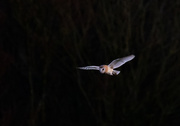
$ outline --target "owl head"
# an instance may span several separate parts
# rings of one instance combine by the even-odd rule
[[[106,68],[105,67],[103,64],[102,67],[101,65],[99,70],[101,73],[105,73]]]

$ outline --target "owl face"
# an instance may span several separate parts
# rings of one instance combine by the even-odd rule
[[[105,73],[106,69],[107,68],[103,65],[99,67],[101,68],[98,70],[102,73]]]

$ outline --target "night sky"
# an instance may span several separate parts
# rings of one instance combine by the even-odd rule
[[[47,125],[52,126],[56,125],[61,126],[162,126],[180,126],[180,14],[180,0],[0,0],[0,118],[0,126],[36,126]],[[81,66],[109,64],[112,60],[130,55],[135,54],[135,58],[118,69],[122,73],[113,76],[102,74],[98,71],[87,71],[76,69]]]

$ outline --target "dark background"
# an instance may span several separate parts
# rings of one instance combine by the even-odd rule
[[[0,126],[29,126],[52,125],[72,126],[76,125],[81,126],[180,126],[180,120],[180,36],[180,0],[74,0],[1,0],[0,3],[0,115]],[[114,59],[126,56],[131,54],[136,55],[135,59],[127,63],[120,68],[121,72],[118,76],[112,76],[101,74],[97,71],[84,71],[75,69],[79,66],[108,64]]]

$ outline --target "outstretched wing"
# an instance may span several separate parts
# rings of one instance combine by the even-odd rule
[[[109,66],[114,69],[119,67],[126,63],[127,62],[131,60],[136,56],[133,55],[132,55],[125,57],[116,59],[111,62],[108,66]]]
[[[78,69],[87,70],[99,70],[99,66],[87,66],[83,67],[78,67]]]

